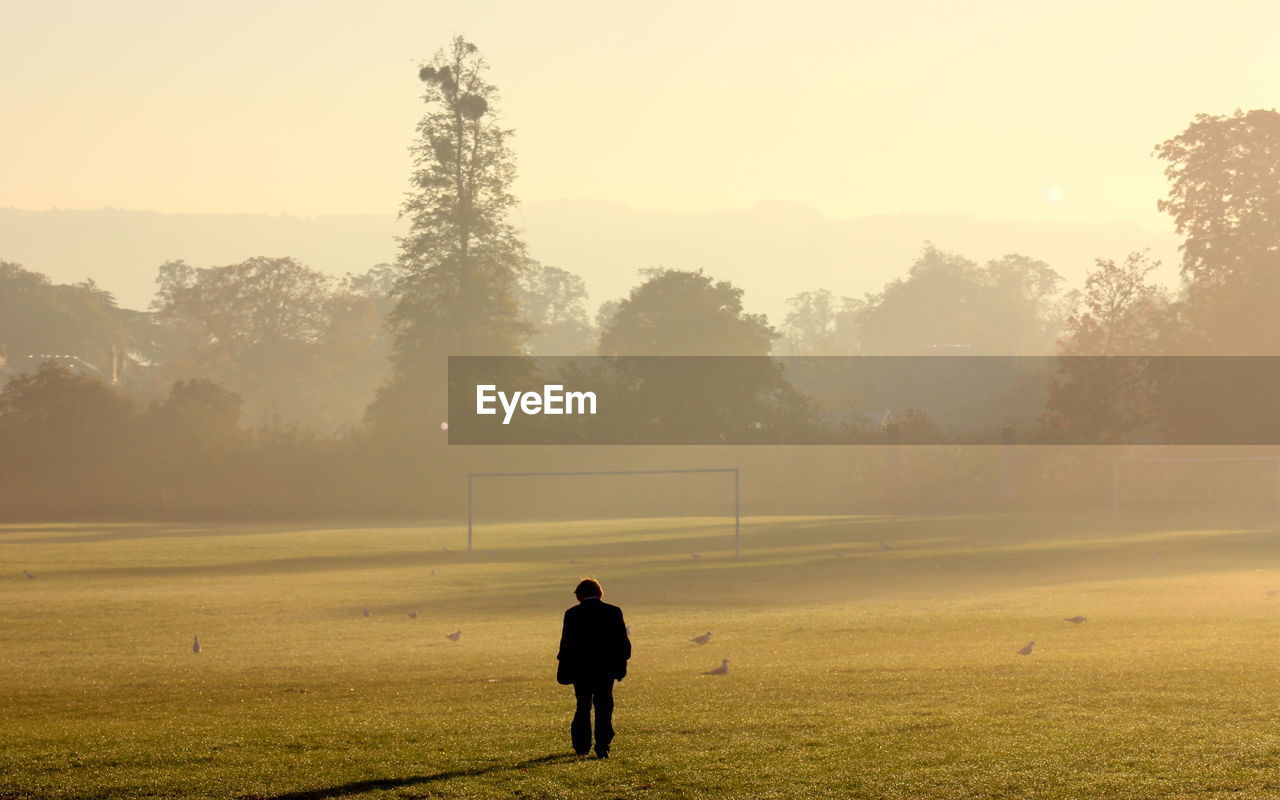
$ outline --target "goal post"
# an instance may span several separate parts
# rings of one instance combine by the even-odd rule
[[[592,476],[661,475],[690,474],[732,474],[734,481],[734,558],[740,557],[741,498],[740,477],[740,468],[729,468],[670,469],[567,471],[515,472],[481,472],[468,474],[467,501],[467,556],[471,556],[473,551],[474,507],[474,487],[476,479],[532,478],[547,477]]]
[[[1129,457],[1115,459],[1113,463],[1112,488],[1113,500],[1112,507],[1114,512],[1120,510],[1121,486],[1121,468],[1123,464],[1132,463],[1184,463],[1207,462],[1272,462],[1274,469],[1274,503],[1276,511],[1280,513],[1280,456],[1241,456],[1239,457]]]

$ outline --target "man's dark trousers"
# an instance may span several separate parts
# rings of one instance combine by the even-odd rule
[[[607,677],[599,679],[573,683],[576,700],[576,710],[571,726],[571,736],[574,749],[578,754],[585,754],[592,748],[591,713],[593,706],[595,713],[595,750],[598,755],[607,755],[614,736],[612,716],[614,706],[613,693],[614,678]]]

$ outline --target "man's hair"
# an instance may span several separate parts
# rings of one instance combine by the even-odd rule
[[[590,597],[601,598],[603,595],[603,590],[599,582],[593,578],[585,578],[575,588],[574,593],[580,601],[581,600]]]

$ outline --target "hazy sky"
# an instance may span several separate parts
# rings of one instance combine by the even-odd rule
[[[699,210],[746,208],[765,198],[805,202],[831,218],[907,211],[968,213],[995,218],[1133,221],[1168,228],[1153,206],[1165,183],[1151,149],[1201,113],[1280,105],[1279,3],[1259,2],[1029,2],[1025,0],[866,2],[414,2],[21,2],[2,0],[0,101],[4,109],[0,205],[31,209],[118,207],[174,212],[285,212],[297,215],[395,211],[406,186],[408,145],[422,110],[415,68],[458,32],[472,38],[488,56],[520,161],[519,196],[527,201],[582,196],[650,209]]]

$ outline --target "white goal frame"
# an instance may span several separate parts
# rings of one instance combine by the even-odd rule
[[[586,476],[614,476],[637,475],[731,473],[734,477],[734,555],[737,559],[741,554],[740,544],[741,508],[740,468],[673,469],[627,470],[569,471],[525,472],[485,472],[468,474],[467,505],[467,557],[471,557],[473,550],[473,535],[474,519],[473,506],[475,480],[481,478],[508,478]]]
[[[1273,462],[1275,469],[1275,508],[1280,513],[1280,456],[1243,456],[1239,457],[1142,457],[1117,458],[1113,463],[1113,479],[1112,483],[1113,503],[1113,511],[1118,511],[1120,507],[1120,473],[1121,465],[1125,463],[1189,462],[1224,462],[1247,461],[1268,461]]]

